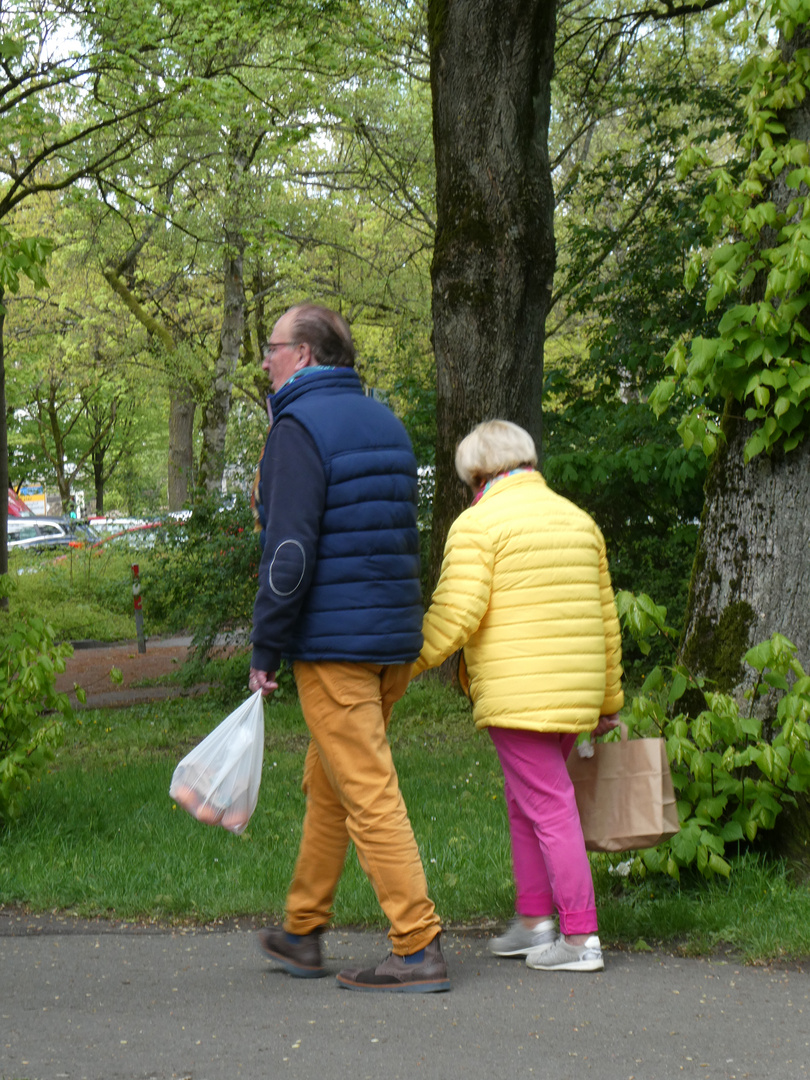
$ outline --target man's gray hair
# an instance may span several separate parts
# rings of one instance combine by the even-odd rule
[[[316,363],[320,365],[353,368],[355,361],[355,350],[350,329],[344,318],[336,312],[324,306],[311,303],[305,303],[292,308],[294,314],[292,332],[295,342],[309,344]]]
[[[478,425],[459,443],[455,458],[456,470],[461,480],[476,492],[486,481],[499,474],[521,466],[536,467],[538,458],[534,441],[527,431],[512,422],[501,420],[489,420]]]

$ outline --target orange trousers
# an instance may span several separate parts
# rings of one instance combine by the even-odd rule
[[[394,703],[402,696],[408,684],[412,665],[295,661],[294,673],[304,716],[311,738],[304,765],[303,789],[307,802],[299,853],[286,904],[285,930],[302,935],[330,922],[334,897],[350,840],[354,843],[361,864],[391,925],[389,936],[395,954],[406,955],[419,951],[435,937],[442,927],[427,892],[426,878],[401,791],[386,732]]]

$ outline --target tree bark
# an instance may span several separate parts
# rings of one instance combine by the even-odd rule
[[[92,456],[92,461],[94,480],[95,502],[95,513],[100,516],[104,516],[104,493],[105,481],[103,452],[96,453],[94,452]]]
[[[0,283],[0,490],[9,491],[8,438],[6,415],[6,384],[4,346],[5,308],[3,302],[6,291]],[[0,510],[0,576],[8,573],[8,550],[7,546],[8,528],[8,494]],[[0,609],[8,610],[8,597],[0,594]]]
[[[720,449],[710,471],[688,604],[682,652],[687,665],[713,678],[726,693],[741,689],[753,682],[754,670],[744,671],[743,656],[751,646],[779,632],[798,645],[798,660],[810,671],[810,606],[807,602],[806,585],[810,577],[810,483],[810,440],[806,439],[791,454],[759,455],[745,466],[742,452],[754,426],[736,416],[741,407],[732,401],[722,424],[727,443]]]
[[[203,411],[202,428],[202,443],[198,481],[199,488],[209,494],[220,489],[225,465],[225,446],[227,426],[232,399],[233,379],[238,363],[243,338],[245,318],[245,297],[243,275],[244,237],[238,231],[229,236],[224,255],[223,319],[220,340],[220,351],[215,363],[214,379],[210,398]]]
[[[188,502],[193,472],[193,434],[195,410],[196,406],[192,389],[188,384],[181,382],[170,394],[168,482],[168,502],[170,511],[180,510]],[[168,357],[176,351],[177,345],[171,332],[157,319],[150,315],[128,287],[121,276],[119,270],[108,268],[103,271],[103,275],[113,290],[148,332],[159,340]]]
[[[554,199],[547,151],[556,4],[552,0],[428,0],[437,196],[437,229],[432,266],[433,341],[437,368],[436,488],[429,573],[435,584],[448,527],[469,499],[453,469],[456,444],[477,422],[496,417],[515,421],[531,432],[540,451],[544,331],[555,265],[553,222]]]
[[[180,510],[188,503],[193,483],[193,438],[194,420],[196,405],[192,389],[188,384],[182,384],[173,391],[170,398],[168,476],[168,507],[170,511]]]
[[[805,438],[787,455],[780,448],[744,463],[743,451],[754,425],[743,419],[746,404],[728,400],[722,427],[727,440],[717,453],[706,483],[706,496],[687,609],[681,655],[689,667],[713,679],[720,689],[738,696],[755,681],[753,669],[745,669],[743,658],[749,647],[779,631],[797,646],[797,660],[810,672],[810,606],[807,602],[807,582],[810,578],[810,438],[808,414],[804,418]],[[800,794],[796,808],[786,804],[776,822],[772,843],[776,852],[810,870],[810,799]],[[789,140],[810,141],[810,102],[807,97],[776,115]],[[787,165],[762,194],[782,211],[797,194],[786,182],[793,165]],[[810,46],[810,26],[798,26],[791,41],[780,40],[780,50],[787,65],[796,51]],[[742,301],[755,304],[765,297],[765,273],[760,271]],[[760,244],[771,248],[776,238],[768,226],[760,233]],[[810,331],[807,308],[799,317]]]
[[[72,474],[68,476],[66,470],[67,459],[65,441],[65,433],[60,422],[60,415],[57,398],[57,386],[52,380],[48,387],[48,397],[44,407],[40,412],[40,438],[43,449],[47,455],[46,440],[43,430],[47,422],[47,428],[53,440],[54,450],[51,460],[54,468],[63,514],[67,515],[71,496],[71,485],[76,473],[75,464]],[[72,422],[68,428],[72,427]]]
[[[798,646],[798,660],[810,670],[810,607],[806,600],[806,583],[810,575],[810,486],[807,479],[810,462],[810,434],[793,451],[758,455],[746,466],[742,453],[754,426],[744,419],[745,404],[729,399],[722,425],[727,442],[718,449],[707,479],[705,503],[686,616],[682,652],[689,666],[714,679],[726,691],[740,690],[752,681],[753,673],[744,673],[742,659],[748,648],[778,631]],[[810,140],[810,101],[806,99],[778,115],[789,139]],[[786,183],[791,164],[775,177],[762,196],[783,211],[797,194]],[[786,64],[797,50],[810,45],[810,27],[799,27],[790,42],[780,40],[780,48]],[[754,305],[765,297],[766,273],[760,271],[741,300]],[[764,227],[759,240],[764,247],[772,246],[776,239],[770,227]],[[806,310],[800,317],[810,331],[810,318]]]

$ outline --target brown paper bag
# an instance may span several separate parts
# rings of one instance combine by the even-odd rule
[[[679,832],[677,809],[664,739],[658,738],[627,739],[627,728],[622,724],[622,739],[618,742],[594,742],[592,757],[580,757],[575,746],[568,758],[568,770],[574,785],[586,847],[588,851],[619,852],[653,847]]]

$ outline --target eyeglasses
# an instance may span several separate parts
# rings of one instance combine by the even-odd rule
[[[262,352],[265,357],[271,357],[276,350],[285,347],[294,347],[300,343],[291,341],[287,342],[269,342],[269,341],[264,344]]]

